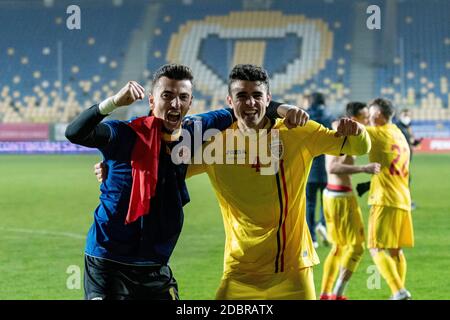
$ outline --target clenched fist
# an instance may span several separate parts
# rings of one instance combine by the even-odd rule
[[[309,119],[309,114],[305,111],[299,108],[290,108],[287,112],[285,116],[284,123],[288,129],[294,128],[298,126],[305,126],[307,122]]]
[[[364,166],[364,172],[371,174],[378,174],[380,171],[381,167],[380,163],[372,162],[374,163],[370,163]]]
[[[337,129],[335,135],[335,137],[349,136],[357,136],[361,134],[363,132],[364,128],[361,124],[348,118],[343,118],[338,121]]]
[[[145,94],[145,89],[139,84],[135,81],[129,81],[118,93],[113,96],[113,102],[117,107],[130,105],[136,101],[137,100],[141,100],[144,98]]]

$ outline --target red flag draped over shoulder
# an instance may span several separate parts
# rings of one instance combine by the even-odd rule
[[[150,199],[155,196],[157,182],[158,180],[158,171],[159,157],[161,145],[162,127],[163,120],[152,116],[137,118],[128,124],[135,132],[137,136],[131,157],[132,177],[132,186],[129,207],[125,223],[128,224],[134,222],[140,217],[149,213],[150,209]]]

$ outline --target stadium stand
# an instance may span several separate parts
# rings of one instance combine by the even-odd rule
[[[144,2],[133,2],[117,7],[112,5],[104,6],[94,2],[81,4],[82,10],[82,30],[69,30],[66,26],[66,9],[71,3],[59,0],[53,7],[45,7],[41,1],[28,2],[0,3],[0,19],[2,23],[0,30],[0,73],[0,122],[67,122],[87,106],[112,94],[116,88],[118,75],[129,35],[138,25]],[[20,30],[16,29],[20,20]]]
[[[425,6],[421,0],[399,1],[397,12],[397,54],[390,63],[379,68],[378,73],[377,90],[378,94],[393,100],[395,104],[411,108],[413,112],[413,119],[432,120],[449,119],[448,107],[450,96],[448,85],[450,70],[450,22],[448,18],[448,12],[450,12],[450,1],[428,1]]]
[[[202,1],[197,1],[188,6],[189,10],[176,10],[176,4],[165,5],[160,24],[164,26],[164,33],[161,33],[155,51],[164,52],[164,48],[168,48],[166,56],[150,62],[149,69],[154,68],[167,60],[193,65],[201,98],[207,98],[207,105],[223,104],[223,98],[226,91],[226,77],[228,72],[235,63],[252,63],[264,65],[272,77],[272,92],[275,98],[296,103],[301,103],[303,95],[319,90],[327,94],[330,104],[343,103],[349,96],[350,92],[347,66],[351,55],[351,24],[349,19],[341,19],[347,15],[348,8],[344,2],[330,2],[304,1],[301,5],[293,6],[291,1],[272,2],[270,10],[244,11],[234,1],[224,2],[220,6]]]
[[[327,95],[327,101],[332,110],[336,110],[352,98],[351,69],[354,40],[354,12],[351,0],[291,1],[217,1],[195,0],[141,1],[136,0],[110,1],[78,1],[82,15],[82,30],[69,30],[66,26],[66,8],[72,3],[64,1],[51,1],[51,6],[44,5],[47,1],[7,1],[0,3],[0,16],[3,26],[0,31],[0,123],[39,123],[68,122],[82,110],[112,94],[123,84],[127,53],[143,50],[130,39],[140,31],[148,41],[144,47],[146,64],[134,78],[149,87],[152,70],[167,62],[185,63],[193,68],[196,78],[196,102],[194,112],[202,111],[224,105],[227,73],[235,63],[253,63],[265,65],[272,77],[272,91],[274,98],[301,105],[305,94],[320,90]],[[422,0],[398,0],[395,15],[398,42],[392,59],[374,65],[373,71],[376,76],[374,93],[391,99],[400,107],[413,108],[413,118],[425,121],[450,120],[448,83],[450,66],[450,21],[446,15],[450,8],[450,2],[443,0],[430,0],[425,7]],[[143,30],[146,20],[154,20],[153,27]],[[382,43],[382,33],[378,32],[376,42]],[[378,48],[377,54],[383,53],[382,48]],[[18,21],[21,27],[17,30]]]

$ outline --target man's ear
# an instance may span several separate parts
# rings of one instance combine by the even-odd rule
[[[267,105],[271,102],[272,98],[272,96],[270,92],[268,92],[267,97]]]
[[[154,97],[151,92],[150,94],[149,92],[148,98],[150,109],[153,110],[154,106]]]
[[[231,109],[232,107],[233,109],[232,100],[232,99],[230,95],[228,95],[227,98],[227,103]]]

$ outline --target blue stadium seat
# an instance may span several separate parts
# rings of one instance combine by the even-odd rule
[[[148,31],[148,64],[141,80],[148,88],[153,70],[169,61],[190,64],[196,77],[195,104],[194,113],[225,105],[227,74],[235,63],[253,62],[263,65],[272,76],[272,92],[275,99],[302,105],[304,95],[318,90],[327,94],[327,104],[341,108],[351,98],[350,71],[352,56],[354,9],[352,0],[316,0],[260,2],[265,8],[244,8],[246,1],[169,0],[160,2],[154,29]],[[78,1],[82,16],[81,30],[69,30],[66,26],[66,9],[72,1],[62,0],[49,7],[44,6],[43,1],[0,2],[0,40],[0,122],[67,122],[88,106],[111,95],[117,90],[133,32],[142,27],[149,2],[136,0],[123,0],[121,6],[114,6],[112,1]],[[449,119],[450,22],[447,15],[450,10],[450,2],[446,0],[430,0],[425,4],[419,0],[398,1],[396,16],[396,38],[403,41],[403,54],[397,49],[397,56],[376,68],[375,93],[393,100],[400,107],[414,107],[413,114],[416,119],[431,120],[443,118]],[[381,5],[387,0],[377,0]]]

